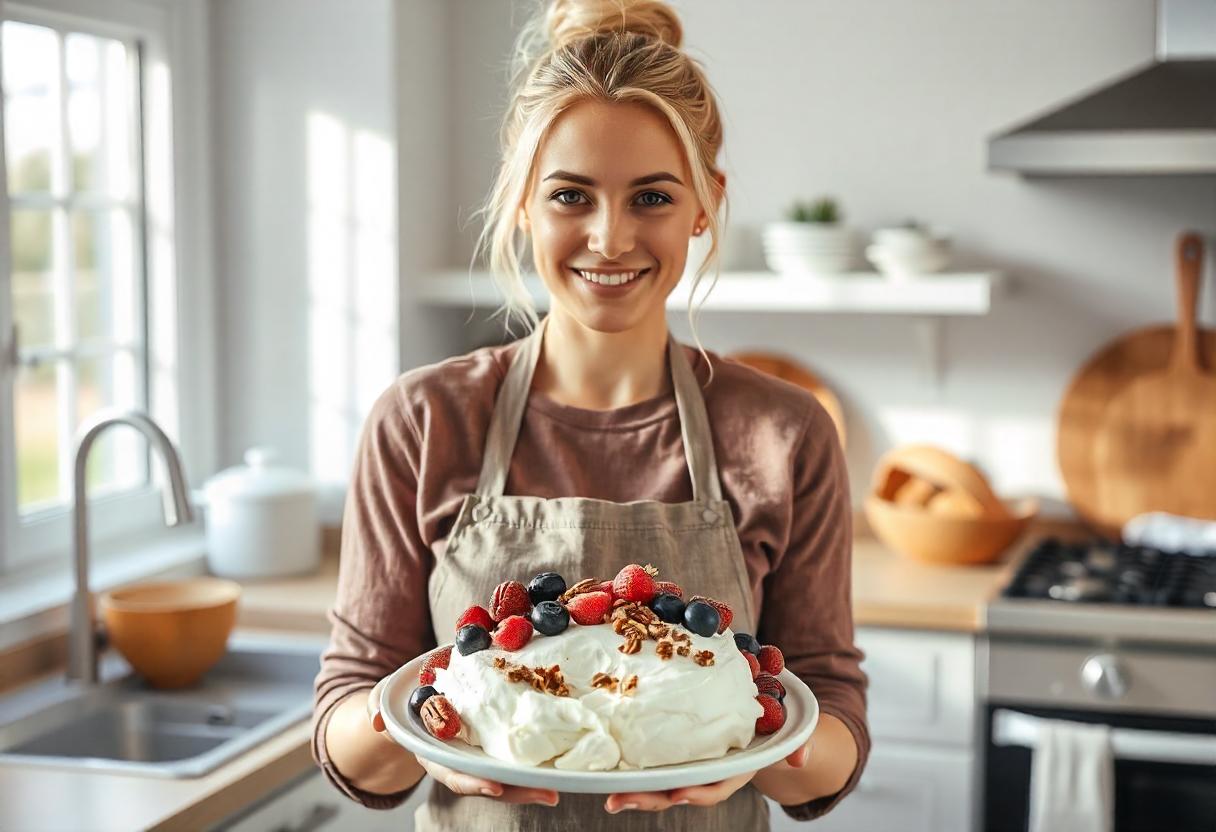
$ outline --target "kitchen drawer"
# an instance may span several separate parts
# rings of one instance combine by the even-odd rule
[[[413,817],[415,811],[431,788],[429,778],[423,781],[405,804],[392,810],[384,811],[368,809],[351,801],[333,787],[317,770],[301,778],[285,788],[271,795],[239,815],[213,827],[212,832],[382,832],[409,832],[414,829]]]
[[[869,677],[868,716],[871,733],[876,741],[881,739],[919,742],[970,748],[975,735],[975,639],[967,634],[873,628],[859,628],[856,641],[866,655],[862,667]]]
[[[857,789],[831,812],[812,824],[815,832],[873,832],[877,830],[898,830],[902,832],[964,832],[972,827],[974,772],[974,755],[968,751],[876,744]],[[771,804],[771,832],[796,832],[810,827],[788,817],[779,806]]]

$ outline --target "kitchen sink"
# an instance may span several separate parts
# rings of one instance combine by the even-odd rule
[[[311,715],[314,682],[324,641],[300,636],[267,637],[236,634],[230,641],[228,652],[195,688],[176,691],[158,691],[147,686],[116,656],[108,656],[103,666],[105,682],[88,688],[54,677],[0,699],[0,767],[9,765],[66,767],[174,778],[198,777]]]

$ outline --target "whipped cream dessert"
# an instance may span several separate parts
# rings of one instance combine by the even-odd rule
[[[655,641],[645,641],[638,653],[621,653],[622,636],[606,625],[581,626],[573,622],[561,635],[533,638],[519,650],[485,649],[465,655],[453,650],[447,667],[435,669],[434,688],[454,705],[463,726],[462,738],[498,759],[533,766],[551,762],[558,769],[598,771],[616,768],[644,768],[718,757],[751,743],[764,708],[757,701],[753,674],[730,629],[707,638],[679,627],[689,638],[689,655],[659,656]],[[510,678],[510,668],[549,668],[558,665],[566,696],[540,690],[526,680]],[[712,653],[712,664],[707,656],[695,659],[703,650]]]

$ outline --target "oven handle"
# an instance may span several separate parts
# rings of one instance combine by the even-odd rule
[[[1195,765],[1216,765],[1216,736],[1212,736],[1173,732],[1163,732],[1135,729],[1113,728],[1111,732],[1112,754],[1119,759]],[[1036,747],[1041,718],[1005,709],[998,709],[993,713],[992,742],[999,746]]]

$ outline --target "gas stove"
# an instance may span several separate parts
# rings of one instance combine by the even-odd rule
[[[1074,543],[1047,537],[1028,554],[998,598],[989,603],[986,628],[990,634],[1017,633],[1101,639],[1106,641],[1216,644],[1216,557],[1197,556],[1111,542],[1099,539]]]

